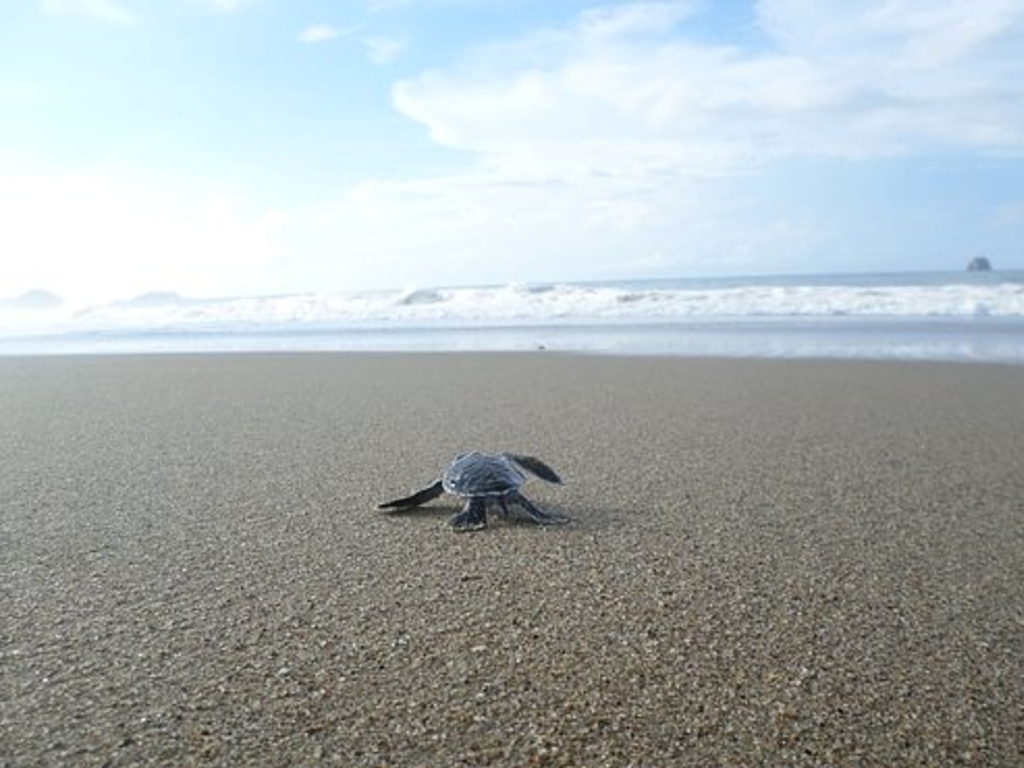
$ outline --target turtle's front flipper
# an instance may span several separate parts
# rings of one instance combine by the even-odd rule
[[[440,496],[444,491],[442,481],[440,479],[430,486],[408,497],[403,498],[380,504],[378,509],[406,509],[422,505]]]
[[[456,532],[466,532],[483,529],[486,525],[486,509],[487,501],[485,497],[473,497],[468,500],[463,511],[451,518],[450,524]]]
[[[562,480],[556,472],[544,462],[535,457],[515,454],[505,454],[505,456],[516,464],[542,479],[552,483],[561,484]]]
[[[516,493],[509,495],[509,500],[518,504],[527,514],[533,522],[542,525],[550,525],[566,523],[569,519],[562,516],[547,512],[543,510],[531,502],[521,494]]]

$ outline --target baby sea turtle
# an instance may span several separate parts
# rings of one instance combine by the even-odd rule
[[[455,531],[460,532],[482,529],[486,526],[486,512],[489,502],[496,502],[504,516],[509,513],[509,503],[518,504],[535,523],[547,525],[567,522],[565,518],[542,510],[518,492],[526,477],[524,470],[548,482],[562,484],[559,475],[544,462],[534,457],[507,453],[494,454],[471,452],[457,456],[444,470],[441,477],[428,487],[410,496],[381,504],[378,508],[404,510],[422,505],[438,497],[446,491],[467,501],[463,511],[453,516],[450,522]]]

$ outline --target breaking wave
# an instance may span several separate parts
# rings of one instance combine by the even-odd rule
[[[101,331],[243,331],[320,330],[360,328],[472,327],[572,323],[662,323],[769,318],[960,318],[983,317],[1024,318],[1024,274],[1018,272],[976,280],[957,275],[913,279],[909,276],[846,276],[834,278],[776,278],[705,281],[689,280],[609,283],[515,284],[500,286],[438,288],[203,299],[189,299],[170,294],[158,294],[71,311],[63,308],[32,311],[0,310],[0,336],[26,332]]]

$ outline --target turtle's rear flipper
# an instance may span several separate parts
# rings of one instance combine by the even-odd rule
[[[541,525],[549,525],[560,524],[568,522],[568,518],[562,516],[547,512],[538,507],[519,493],[509,495],[509,500],[518,504],[527,514],[532,521]]]
[[[430,486],[410,496],[403,498],[380,504],[378,509],[405,509],[419,506],[428,502],[440,496],[444,491],[442,481],[439,480]]]
[[[468,500],[463,511],[451,518],[450,524],[456,532],[465,532],[483,529],[486,525],[486,511],[487,501],[485,497],[475,497]]]
[[[552,483],[561,484],[562,480],[556,472],[544,462],[535,457],[515,454],[505,454],[506,457],[538,477]]]

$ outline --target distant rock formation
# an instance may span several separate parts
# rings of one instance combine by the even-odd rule
[[[968,263],[967,269],[972,272],[981,271],[991,271],[992,266],[988,258],[983,256],[977,256]]]
[[[39,290],[31,290],[13,298],[0,300],[0,308],[20,310],[49,310],[62,306],[63,300],[57,295],[47,291]]]

